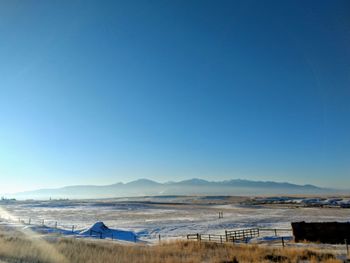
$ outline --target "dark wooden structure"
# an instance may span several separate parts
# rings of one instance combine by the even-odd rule
[[[295,242],[306,241],[326,243],[333,244],[344,244],[350,241],[350,222],[312,222],[308,223],[304,222],[295,222],[291,223]]]

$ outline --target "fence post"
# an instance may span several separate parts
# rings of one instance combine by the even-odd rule
[[[220,239],[221,245],[223,243],[222,239],[222,235],[220,235]]]
[[[347,252],[347,256],[349,256],[349,249],[347,239],[344,240],[345,242]]]
[[[74,228],[75,228],[73,224],[72,226],[72,233],[74,233]]]
[[[282,241],[282,246],[284,249],[285,246],[284,239],[283,235],[281,239]]]
[[[228,243],[228,237],[227,230],[225,230],[226,243],[227,241]]]
[[[158,235],[159,243],[161,243],[161,235],[160,234]]]
[[[278,230],[274,229],[275,236],[277,236],[277,231]]]
[[[257,231],[258,237],[260,236],[260,232],[258,227]]]
[[[29,218],[28,223],[30,226],[31,222],[31,218]]]
[[[57,220],[55,223],[55,229],[57,229]]]

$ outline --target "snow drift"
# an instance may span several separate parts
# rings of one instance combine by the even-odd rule
[[[117,229],[111,229],[106,226],[103,222],[97,222],[89,228],[80,232],[79,234],[85,236],[97,237],[102,239],[103,238],[107,238],[121,240],[133,242],[137,242],[138,240],[137,236],[134,232]]]

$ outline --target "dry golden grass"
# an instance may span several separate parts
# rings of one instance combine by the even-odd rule
[[[287,248],[283,249],[262,247],[255,245],[240,245],[228,244],[222,245],[218,244],[181,241],[166,243],[159,245],[152,246],[142,245],[122,245],[111,242],[73,239],[54,239],[49,242],[36,237],[30,237],[21,233],[11,233],[11,237],[8,233],[0,233],[0,261],[13,262],[36,262],[59,263],[63,262],[86,263],[108,263],[110,262],[145,263],[212,262],[217,263],[222,262],[298,262],[307,260],[307,262],[326,262],[330,263],[341,262],[332,255],[305,249]]]

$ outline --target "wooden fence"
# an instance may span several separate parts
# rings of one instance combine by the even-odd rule
[[[277,236],[281,233],[286,233],[291,234],[292,232],[292,228],[277,228],[279,229],[275,228],[259,228],[260,233],[267,232],[271,232],[275,235],[273,236]]]
[[[252,228],[248,229],[232,230],[225,230],[226,241],[231,242],[240,241],[244,241],[250,238],[259,237],[260,233],[259,232],[259,228]]]
[[[200,233],[192,234],[188,234],[187,237],[188,240],[192,240],[208,242],[222,243],[229,242],[233,243],[234,242],[246,242],[250,239],[253,238],[260,237],[261,233],[264,232],[273,232],[275,236],[278,236],[278,233],[284,232],[290,232],[293,230],[291,229],[273,229],[255,228],[251,228],[249,229],[227,230],[225,230],[225,235],[209,234],[198,234]],[[282,236],[282,243],[284,246],[284,241]]]
[[[200,234],[196,233],[198,234],[188,234],[187,237],[188,240],[192,240],[208,242],[222,243],[227,242],[226,236],[224,235],[206,234]]]

